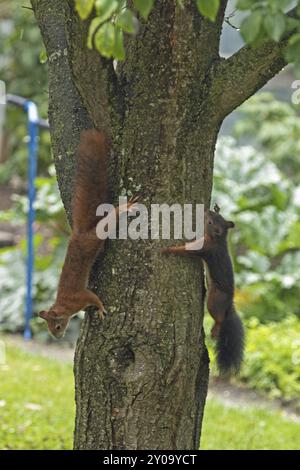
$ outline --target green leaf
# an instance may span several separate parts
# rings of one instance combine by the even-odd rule
[[[300,40],[300,33],[298,33],[294,35],[290,38],[289,43],[289,45],[293,46],[294,45],[298,44]]]
[[[125,58],[125,52],[123,40],[123,31],[118,28],[115,28],[115,36],[114,55],[115,59],[120,60],[124,60]]]
[[[253,43],[258,36],[260,31],[261,24],[263,19],[262,13],[258,11],[254,11],[253,13],[246,17],[243,21],[241,25],[241,34],[246,43]]]
[[[269,2],[268,2],[271,8],[272,6],[274,10],[285,12],[284,11],[288,8],[286,7],[291,7],[291,4],[294,3],[290,0],[269,0]]]
[[[295,75],[299,80],[300,76],[300,61],[295,61],[294,66]]]
[[[196,0],[196,3],[200,14],[212,21],[215,21],[218,11],[220,3],[220,1],[218,0]]]
[[[88,18],[93,8],[94,4],[94,0],[75,0],[75,6],[80,18],[84,20]]]
[[[39,60],[41,64],[42,64],[46,63],[48,59],[46,50],[44,49],[42,49],[39,55]]]
[[[299,62],[299,60],[297,60],[300,56],[300,33],[297,33],[292,36],[289,41],[287,49],[285,53],[285,56],[288,62],[295,62],[293,61]]]
[[[257,0],[239,0],[236,5],[236,8],[240,10],[250,10],[256,1]]]
[[[97,16],[97,17],[101,18],[102,22],[103,22],[111,18],[112,14],[116,11],[119,6],[119,2],[116,0],[97,0],[95,1],[95,5]]]
[[[264,27],[270,38],[277,42],[279,41],[283,34],[284,33],[286,24],[284,15],[280,13],[275,14],[277,15],[271,16],[269,15],[265,17],[264,22]]]
[[[114,26],[110,23],[104,23],[97,31],[95,34],[94,39],[95,46],[102,56],[107,57],[107,58],[112,57],[114,51],[115,43],[115,30]]]
[[[130,9],[125,9],[124,11],[119,14],[116,18],[116,24],[119,28],[128,33],[136,33],[138,24],[138,22],[135,16]]]
[[[285,16],[286,26],[287,31],[291,31],[297,28],[298,28],[299,24],[299,20],[295,19],[297,18],[292,18],[286,17]]]
[[[135,7],[142,16],[143,16],[146,20],[153,6],[154,0],[133,0],[133,1]]]
[[[89,29],[88,35],[88,39],[87,44],[88,48],[92,49],[93,47],[93,40],[96,30],[101,26],[102,22],[102,21],[101,17],[95,17],[91,22]]]

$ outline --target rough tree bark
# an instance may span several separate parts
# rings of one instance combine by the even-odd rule
[[[209,203],[212,184],[214,150],[219,128],[224,117],[279,71],[284,64],[280,56],[281,46],[264,45],[254,54],[247,46],[228,60],[219,58],[219,42],[227,0],[222,0],[217,20],[214,24],[200,17],[192,0],[185,1],[185,9],[179,8],[174,1],[157,0],[147,23],[142,23],[137,38],[128,38],[126,46],[127,59],[115,72],[111,61],[101,59],[97,52],[86,49],[87,24],[78,19],[71,0],[31,0],[43,37],[49,60],[49,114],[53,151],[61,194],[69,219],[74,156],[81,129],[93,126],[106,131],[112,139],[111,170],[115,198],[124,189],[134,192],[141,187],[145,195],[143,203]],[[208,359],[202,326],[204,289],[202,266],[190,260],[160,257],[158,241],[109,241],[105,255],[95,264],[90,284],[100,295],[111,315],[102,323],[92,312],[86,314],[78,341],[75,360],[76,402],[77,408],[74,444],[75,449],[198,449],[208,378]]]

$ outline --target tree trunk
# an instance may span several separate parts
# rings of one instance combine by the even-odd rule
[[[31,0],[43,36],[49,60],[49,115],[54,156],[61,193],[70,220],[71,185],[75,152],[81,129],[93,126],[106,131],[110,135],[112,143],[111,168],[114,197],[125,190],[134,193],[141,189],[144,195],[142,202],[149,207],[151,203],[209,203],[212,183],[213,159],[218,130],[225,115],[247,97],[247,90],[232,101],[222,94],[222,89],[232,84],[232,79],[226,81],[226,66],[219,56],[219,40],[227,1],[223,0],[215,24],[200,17],[193,0],[186,1],[184,10],[174,1],[157,0],[147,23],[142,23],[137,37],[126,39],[126,61],[115,72],[111,61],[101,59],[97,52],[86,49],[87,22],[81,22],[75,13],[72,0]],[[98,260],[92,272],[90,286],[98,292],[110,314],[105,321],[100,321],[95,313],[87,312],[77,344],[75,363],[76,403],[77,407],[74,445],[75,449],[198,449],[208,378],[208,357],[204,342],[203,324],[203,270],[200,262],[159,255],[160,242],[155,240],[129,241],[118,240],[108,242],[105,257]],[[262,67],[260,63],[259,79],[261,84]],[[222,98],[223,108],[217,105]]]

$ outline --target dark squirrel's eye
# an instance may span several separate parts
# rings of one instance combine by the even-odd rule
[[[207,224],[212,225],[212,222],[210,221],[207,222],[209,223]]]

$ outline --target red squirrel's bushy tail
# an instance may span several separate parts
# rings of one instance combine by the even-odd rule
[[[221,375],[229,375],[233,373],[237,373],[240,369],[243,360],[244,352],[244,340],[245,336],[242,322],[240,318],[237,314],[233,304],[226,314],[224,319],[221,324],[217,340],[216,351],[217,349],[217,363],[219,371]]]
[[[72,204],[72,209],[73,229],[82,232],[86,232],[95,227],[100,218],[96,216],[96,209],[102,203],[108,202],[109,187],[108,180],[108,143],[104,134],[99,132],[94,129],[90,129],[82,132],[79,145],[77,152],[77,165],[74,183],[74,190]]]

